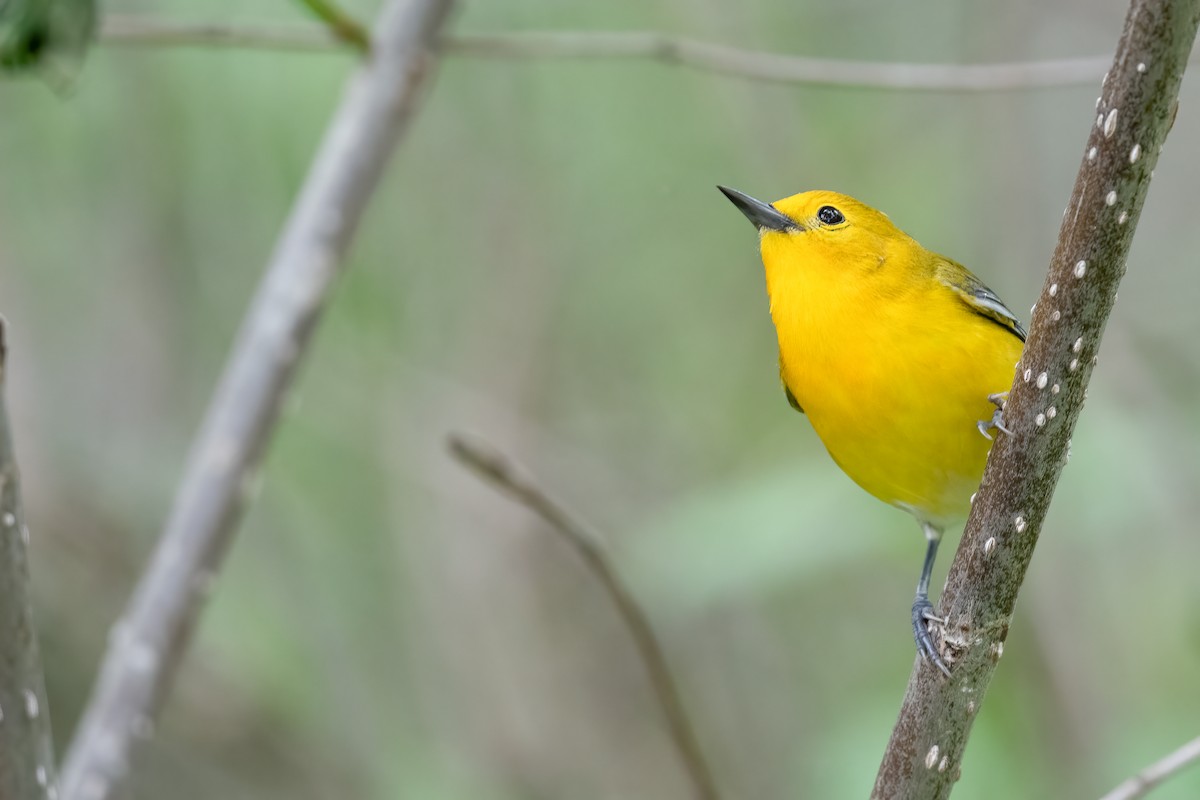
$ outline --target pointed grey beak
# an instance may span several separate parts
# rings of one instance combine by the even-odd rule
[[[798,232],[804,230],[802,226],[770,205],[739,191],[723,186],[718,185],[718,189],[737,207],[760,232],[774,231],[779,232]]]

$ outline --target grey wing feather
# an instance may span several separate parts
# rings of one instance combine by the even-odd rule
[[[996,294],[965,268],[958,264],[947,260],[938,271],[940,280],[959,295],[974,312],[997,323],[1011,332],[1023,342],[1027,339],[1026,330],[1015,315]]]

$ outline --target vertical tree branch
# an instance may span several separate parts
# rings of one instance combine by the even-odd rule
[[[370,57],[351,79],[280,238],[198,434],[159,545],[113,635],[96,685],[65,762],[63,788],[67,800],[102,800],[111,796],[127,777],[134,739],[148,735],[189,641],[198,614],[239,522],[283,401],[362,214],[394,146],[415,111],[420,93],[434,65],[433,45],[452,4],[450,0],[390,0],[381,13]]]
[[[1111,69],[1107,74],[1070,203],[1005,411],[1013,436],[998,437],[942,595],[940,615],[946,619],[939,647],[954,672],[949,680],[919,660],[911,677],[901,712],[881,765],[872,797],[881,800],[946,798],[957,778],[969,731],[1001,655],[1013,609],[1057,480],[1069,454],[1070,438],[1085,397],[1101,337],[1123,275],[1132,238],[1162,144],[1173,121],[1181,78],[1200,22],[1200,0],[1133,0]]]
[[[31,800],[55,793],[55,764],[43,675],[29,592],[29,572],[27,556],[27,537],[11,431],[3,396],[6,373],[6,324],[0,316],[0,797],[4,800]]]

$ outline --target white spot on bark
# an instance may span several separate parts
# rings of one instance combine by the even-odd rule
[[[1115,190],[1112,190],[1106,195],[1105,202],[1110,207],[1115,205],[1117,198],[1117,194]]]
[[[1119,216],[1117,222],[1121,225],[1125,224],[1128,218],[1128,213],[1122,211]]]
[[[39,716],[40,710],[38,697],[33,691],[28,689],[23,692],[24,698],[24,706],[26,715],[30,720],[35,719]]]
[[[1046,414],[1048,419],[1053,419],[1056,415],[1056,407],[1052,405],[1047,409]]]
[[[1081,279],[1086,274],[1087,264],[1085,260],[1079,260],[1074,267],[1074,276]]]
[[[1131,164],[1136,163],[1140,156],[1141,152],[1141,148],[1139,144],[1135,144],[1131,150],[1129,156],[1129,161]]]
[[[985,541],[983,550],[985,555],[986,556],[990,555],[994,550],[996,546],[996,541],[995,537],[990,537]]]
[[[1045,388],[1048,382],[1048,374],[1045,372],[1041,372],[1038,376],[1036,383],[1038,389]]]
[[[1050,286],[1048,291],[1050,296],[1052,297],[1056,296],[1059,284],[1055,283]]]
[[[1075,341],[1072,346],[1072,351],[1075,353],[1080,353],[1082,349],[1083,343],[1082,337],[1078,337]]]
[[[1097,148],[1094,146],[1089,149],[1087,156],[1088,161],[1094,161],[1097,155]]]
[[[1073,359],[1068,366],[1068,370],[1072,372],[1077,371],[1079,364],[1078,359]]]
[[[1035,423],[1039,428],[1045,425],[1046,419],[1045,415],[1041,413],[1038,413],[1035,419]]]
[[[929,750],[925,759],[925,764],[928,769],[933,769],[938,762],[939,748],[935,743]]]
[[[1114,108],[1109,111],[1109,112],[1103,123],[1103,131],[1106,138],[1111,137],[1116,130],[1116,126],[1118,114],[1118,109]]]
[[[1026,527],[1026,521],[1024,517],[1019,515],[1014,518],[1014,526],[1017,532],[1020,533],[1024,531]]]
[[[1145,73],[1147,70],[1147,65],[1143,62],[1138,62],[1136,69],[1138,73]]]

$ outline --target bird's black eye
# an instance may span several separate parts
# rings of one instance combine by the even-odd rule
[[[837,209],[831,206],[823,206],[817,211],[817,216],[821,223],[828,225],[835,225],[845,221],[843,214]]]

